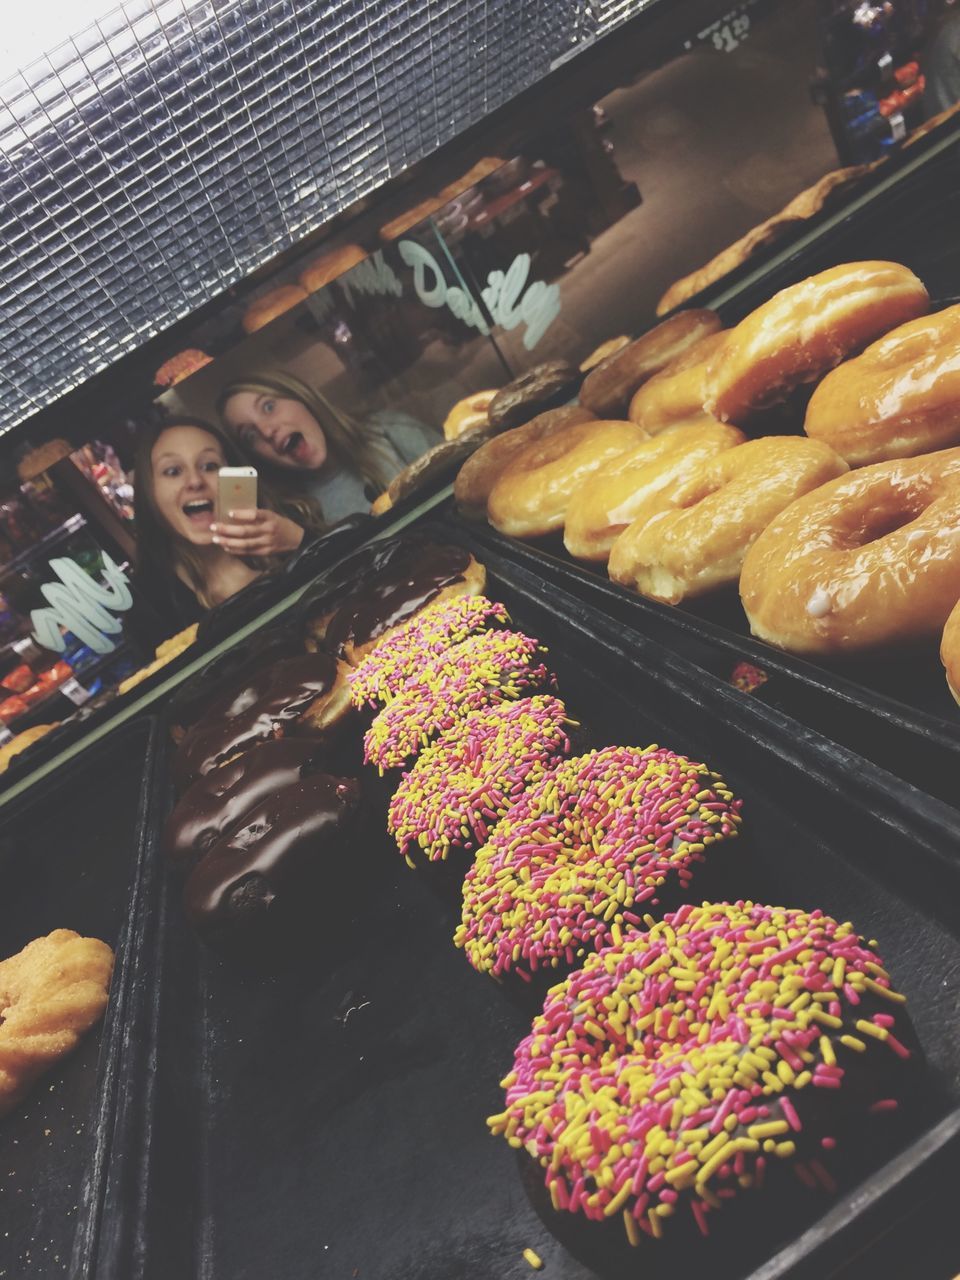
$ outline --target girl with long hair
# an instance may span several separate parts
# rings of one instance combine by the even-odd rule
[[[246,463],[230,439],[218,428],[197,418],[178,416],[146,428],[139,437],[135,465],[135,523],[137,542],[137,577],[155,599],[159,596],[167,603],[172,622],[180,625],[195,620],[200,613],[228,598],[298,549],[306,533],[322,528],[318,512],[303,499],[294,507],[278,499],[262,481],[258,485],[258,509],[231,512],[218,523],[216,508],[219,467]]]
[[[306,491],[320,505],[328,524],[366,508],[401,469],[443,438],[407,414],[385,410],[373,414],[362,424],[333,406],[321,393],[290,373],[277,371],[232,381],[218,398],[218,410],[225,429],[241,448],[269,467],[278,484],[288,491]]]

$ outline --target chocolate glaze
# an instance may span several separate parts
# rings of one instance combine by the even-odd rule
[[[365,578],[340,606],[327,627],[325,644],[331,653],[341,653],[347,643],[363,645],[408,618],[446,587],[462,579],[470,560],[468,551],[453,545],[441,546],[430,543],[410,543],[408,554],[398,555]]]
[[[279,736],[285,724],[295,720],[318,698],[328,693],[336,683],[338,672],[337,661],[328,654],[312,653],[280,661],[255,673],[243,683],[230,689],[208,709],[205,718],[190,729],[181,743],[174,761],[174,778],[179,790],[231,758],[258,744]]]
[[[297,656],[305,651],[302,636],[286,627],[265,628],[229,650],[183,684],[174,695],[171,706],[172,722],[186,727],[197,722],[211,706],[224,696],[225,691],[235,686],[252,672],[280,660]]]
[[[220,841],[203,856],[187,880],[184,891],[184,904],[188,917],[200,933],[213,939],[258,929],[301,891],[305,879],[339,851],[342,837],[358,807],[360,791],[358,781],[316,774],[294,783],[256,805],[232,835]]]
[[[182,865],[208,850],[221,839],[230,836],[250,810],[264,799],[319,769],[326,755],[326,749],[314,740],[306,738],[290,738],[265,742],[249,750],[236,759],[213,770],[193,783],[183,795],[166,824],[163,841],[164,852],[171,861]]]

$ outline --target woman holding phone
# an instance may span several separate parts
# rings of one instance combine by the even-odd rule
[[[181,416],[142,432],[135,465],[135,521],[137,540],[137,578],[147,583],[151,595],[164,597],[164,619],[183,626],[239,591],[300,547],[306,534],[322,528],[318,512],[309,501],[280,503],[260,480],[256,506],[217,513],[220,468],[235,467],[245,462],[222,431],[201,420]]]
[[[368,510],[371,502],[401,470],[444,437],[409,415],[395,410],[381,410],[360,423],[335,408],[325,397],[291,374],[276,371],[235,381],[223,389],[217,406],[225,428],[234,440],[288,490],[308,493],[320,507],[327,522],[334,523],[347,515]]]

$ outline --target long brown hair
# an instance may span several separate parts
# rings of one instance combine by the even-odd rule
[[[192,427],[203,431],[216,440],[222,451],[227,465],[244,465],[249,461],[221,429],[199,418],[179,414],[156,420],[139,430],[134,464],[136,559],[137,574],[151,579],[171,594],[176,592],[176,582],[185,580],[203,607],[209,609],[212,603],[207,593],[201,557],[188,541],[172,530],[158,508],[155,495],[152,454],[158,439],[165,431],[178,426]],[[308,531],[319,531],[324,527],[317,505],[304,498],[295,504],[278,499],[269,482],[258,480],[258,505],[293,519]],[[249,567],[262,570],[273,568],[282,563],[279,557],[244,558]]]
[[[298,401],[310,412],[328,439],[339,462],[355,470],[379,492],[386,488],[396,472],[396,463],[379,443],[371,439],[362,424],[348,414],[338,409],[319,392],[295,376],[283,371],[273,371],[266,374],[256,373],[229,383],[217,399],[217,409],[222,421],[227,401],[236,394],[247,392],[257,395],[265,394]],[[276,468],[274,474],[288,474],[283,468]]]

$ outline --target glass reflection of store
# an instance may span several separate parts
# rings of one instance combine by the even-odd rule
[[[561,50],[555,72],[475,126],[466,153],[454,142],[437,156],[407,156],[408,173],[338,208],[330,234],[305,222],[279,255],[275,223],[259,247],[241,224],[258,213],[263,197],[244,191],[231,211],[208,225],[211,250],[243,259],[248,276],[226,291],[180,274],[197,312],[142,344],[118,366],[51,406],[22,429],[32,444],[67,438],[73,461],[52,466],[50,488],[68,516],[79,516],[120,566],[134,562],[128,472],[136,430],[156,410],[219,422],[226,387],[280,374],[313,389],[352,423],[404,423],[420,450],[438,441],[450,406],[469,393],[496,387],[545,358],[579,362],[605,340],[649,328],[672,285],[773,217],[800,192],[848,160],[865,167],[895,156],[923,119],[923,49],[941,18],[941,5],[754,0],[725,15],[674,23],[666,37],[637,20],[603,46],[567,61]],[[205,239],[196,227],[175,246],[171,228],[155,220],[143,262],[160,271],[159,244],[203,259]],[[63,523],[50,516],[10,539],[10,561]],[[832,198],[836,208],[861,191],[861,174]],[[901,246],[905,260],[929,251],[922,236]],[[763,251],[792,233],[790,219],[763,240]],[[892,250],[887,224],[864,250]],[[261,142],[277,165],[287,153],[265,134]],[[80,424],[95,421],[105,444],[92,432]],[[108,126],[122,140],[119,114]],[[367,485],[357,509],[376,495]],[[740,276],[763,252],[740,263]]]

